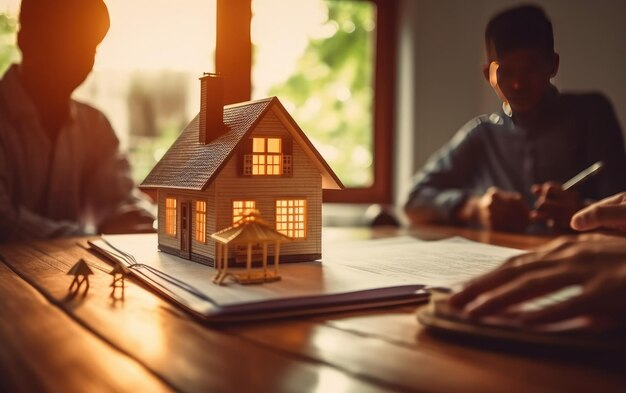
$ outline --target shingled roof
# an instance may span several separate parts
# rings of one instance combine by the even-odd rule
[[[275,105],[280,108],[298,135],[296,139],[305,144],[322,172],[324,188],[343,188],[343,185],[331,169],[297,125],[276,97],[224,106],[224,114],[223,118],[227,131],[208,144],[199,144],[199,115],[192,120],[173,144],[140,185],[141,189],[170,188],[197,190],[204,190],[225,164],[233,153],[236,147],[253,128],[270,108]]]

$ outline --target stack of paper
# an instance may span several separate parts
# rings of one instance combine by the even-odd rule
[[[223,286],[213,284],[212,279],[215,273],[213,268],[158,251],[156,234],[111,236],[91,242],[95,250],[111,259],[128,267],[134,275],[199,317],[209,320],[244,320],[369,307],[392,304],[414,303],[427,297],[426,286],[450,286],[492,269],[508,257],[522,253],[518,250],[482,244],[459,238],[428,242],[421,241],[411,237],[401,237],[336,244],[324,252],[322,261],[285,264],[280,266],[281,281],[266,284],[245,286],[233,283]]]

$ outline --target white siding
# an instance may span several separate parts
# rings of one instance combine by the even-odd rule
[[[237,200],[255,200],[262,217],[268,223],[275,225],[275,199],[307,199],[307,239],[298,240],[281,245],[281,255],[308,254],[321,254],[321,232],[322,178],[318,169],[300,146],[294,141],[292,153],[293,159],[293,177],[275,176],[238,176],[238,155],[234,155],[227,163],[214,182],[216,189],[216,221],[218,229],[224,228],[232,225],[232,201]],[[268,112],[253,131],[252,136],[271,136],[290,137],[289,133],[280,121],[272,112]],[[270,253],[273,253],[273,247],[270,247]]]
[[[275,204],[277,199],[307,199],[307,219],[306,238],[282,244],[280,255],[321,254],[321,237],[322,177],[318,169],[302,148],[293,139],[292,152],[293,177],[274,176],[240,176],[238,172],[239,167],[237,160],[241,158],[236,152],[204,192],[195,191],[160,189],[158,193],[159,223],[159,244],[175,249],[180,251],[180,210],[181,202],[190,201],[191,239],[191,251],[196,254],[212,258],[215,258],[215,244],[210,238],[211,234],[232,225],[232,201],[237,200],[256,200],[256,206],[265,221],[275,226]],[[252,132],[252,136],[276,136],[291,139],[290,133],[270,110]],[[207,245],[195,241],[195,201],[200,198],[207,201]],[[167,197],[177,197],[177,237],[164,234],[165,201]],[[274,247],[270,245],[268,254],[273,255]]]
[[[158,232],[159,244],[178,250],[180,250],[180,211],[182,202],[187,201],[190,203],[190,217],[191,227],[190,231],[191,241],[191,251],[197,254],[213,258],[215,254],[215,247],[213,242],[208,239],[210,235],[216,231],[215,226],[215,213],[214,186],[210,186],[205,192],[197,191],[161,189],[158,192]],[[204,200],[207,204],[207,211],[206,228],[207,240],[206,245],[195,240],[196,221],[195,216],[195,202],[198,200]],[[169,197],[175,197],[177,200],[177,233],[176,237],[165,234],[164,228],[165,210],[165,199]]]

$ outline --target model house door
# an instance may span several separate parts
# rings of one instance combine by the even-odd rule
[[[181,244],[180,248],[181,252],[181,256],[188,259],[190,258],[190,242],[191,238],[190,234],[191,230],[190,215],[190,202],[181,202]]]

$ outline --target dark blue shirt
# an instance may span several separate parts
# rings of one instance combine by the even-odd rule
[[[563,183],[595,162],[604,161],[604,167],[601,173],[587,181],[578,188],[580,196],[585,199],[600,199],[626,190],[626,157],[623,134],[611,105],[604,96],[597,94],[561,94],[554,88],[546,94],[533,120],[522,121],[515,116],[509,117],[503,111],[475,118],[459,130],[453,139],[432,156],[416,176],[416,180],[405,206],[407,210],[424,209],[433,211],[440,222],[453,222],[456,209],[471,195],[480,196],[491,186],[506,190],[519,192],[531,207],[535,200],[530,190],[532,185],[549,181]]]

